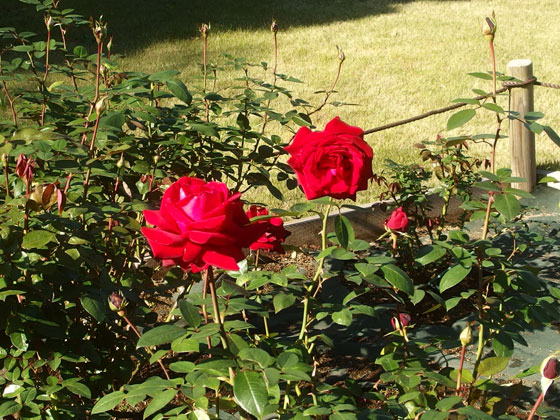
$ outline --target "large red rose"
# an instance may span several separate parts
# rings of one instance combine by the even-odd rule
[[[282,244],[284,241],[291,233],[284,228],[283,221],[279,216],[257,222],[257,223],[266,226],[266,232],[256,241],[250,245],[250,249],[253,250],[261,249],[270,250],[280,253],[285,253]],[[268,210],[263,207],[252,205],[247,212],[247,215],[250,219],[254,217],[268,215]]]
[[[368,181],[373,177],[372,166],[373,153],[372,149],[363,139],[363,129],[348,125],[336,117],[328,123],[323,131],[313,132],[305,127],[300,128],[290,145],[284,148],[291,156],[287,163],[294,169],[301,187],[309,200],[324,196],[328,196],[339,199],[349,198],[355,200],[356,192],[367,189]]]
[[[398,207],[390,216],[384,223],[386,227],[394,231],[402,232],[406,232],[407,228],[408,228],[409,222],[408,218],[402,207]]]
[[[264,233],[266,227],[257,223],[251,224],[243,209],[243,204],[240,200],[240,193],[231,194],[225,184],[217,182],[206,182],[197,178],[183,177],[171,185],[164,193],[159,211],[145,210],[144,215],[148,223],[157,226],[153,228],[143,228],[142,232],[146,237],[152,249],[154,257],[162,260],[163,266],[179,265],[184,269],[196,272],[206,269],[209,265],[229,270],[238,270],[237,262],[244,258],[241,248],[247,248]]]

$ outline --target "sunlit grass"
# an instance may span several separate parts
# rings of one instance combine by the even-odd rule
[[[255,63],[272,62],[272,35],[269,29],[270,20],[275,17],[280,28],[278,72],[293,76],[306,82],[287,86],[298,96],[319,103],[323,97],[312,93],[331,86],[337,66],[337,44],[347,56],[334,100],[358,105],[335,108],[327,106],[313,117],[318,129],[337,115],[350,124],[367,129],[448,105],[453,98],[473,96],[472,87],[490,90],[490,83],[467,76],[468,72],[490,70],[490,57],[487,43],[480,32],[480,23],[495,10],[499,28],[495,41],[498,69],[504,73],[508,60],[529,57],[534,61],[534,73],[541,81],[560,82],[558,74],[560,27],[554,23],[560,19],[560,4],[557,0],[527,1],[520,8],[517,0],[490,2],[485,0],[384,2],[376,1],[250,1],[248,8],[225,1],[214,0],[206,3],[194,2],[187,6],[170,0],[168,9],[151,5],[149,12],[134,7],[101,1],[84,13],[104,13],[109,21],[111,30],[117,31],[114,49],[126,51],[121,63],[123,69],[150,72],[173,68],[181,71],[181,76],[187,85],[199,84],[202,43],[196,28],[202,22],[211,22],[212,30],[209,39],[209,62],[221,66],[225,63],[223,52]],[[374,167],[380,171],[386,158],[405,163],[418,161],[418,151],[412,144],[434,138],[438,134],[447,135],[445,127],[449,114],[443,114],[407,125],[367,136],[375,152]],[[545,112],[545,124],[560,128],[560,91],[535,87],[535,109]],[[559,167],[560,151],[544,134],[537,136],[537,164],[542,167]],[[496,119],[491,116],[474,118],[465,131],[457,130],[449,135],[494,131]],[[227,87],[241,72],[218,72],[217,90]],[[509,166],[509,140],[504,140],[499,146],[498,167]],[[358,194],[358,201],[364,202],[376,199],[376,191]],[[474,147],[470,150],[480,156],[489,156],[489,148]],[[303,199],[300,192],[289,192],[288,201]],[[272,77],[255,68],[250,68],[254,76]],[[284,131],[280,133],[287,142],[291,133]],[[130,19],[116,18],[124,13],[130,14]],[[507,98],[503,97],[500,103],[507,108]],[[75,4],[76,11],[81,12],[81,5]],[[181,19],[174,17],[183,9]],[[119,21],[125,29],[117,29]]]

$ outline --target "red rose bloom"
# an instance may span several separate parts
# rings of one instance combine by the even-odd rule
[[[263,249],[268,250],[272,250],[279,253],[285,253],[282,244],[284,241],[291,233],[283,227],[283,220],[279,217],[274,217],[269,219],[258,221],[257,224],[261,224],[266,227],[266,232],[256,241],[249,246],[251,250]],[[253,204],[247,212],[247,215],[250,219],[254,217],[268,215],[268,209]]]
[[[403,210],[402,207],[398,207],[385,222],[384,225],[389,229],[400,232],[405,232],[409,224],[409,221],[406,214]]]
[[[183,177],[171,185],[165,192],[162,199],[160,210],[145,210],[144,215],[147,222],[156,226],[155,228],[142,228],[142,232],[146,237],[152,249],[154,257],[162,260],[164,266],[178,265],[185,269],[197,272],[213,266],[229,270],[238,270],[237,262],[244,258],[241,248],[248,247],[264,233],[265,225],[251,224],[243,209],[243,205],[240,199],[240,193],[231,194],[225,184],[217,182],[206,182],[197,178]]]
[[[308,200],[324,196],[328,196],[338,199],[344,199],[348,198],[355,200],[357,191],[367,189],[368,180],[373,178],[372,166],[373,152],[371,148],[363,139],[363,129],[348,125],[336,117],[327,124],[324,131],[311,132],[307,127],[300,128],[290,145],[284,149],[292,156],[287,162],[295,171],[298,181]]]

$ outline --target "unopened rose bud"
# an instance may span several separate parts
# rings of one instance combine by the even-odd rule
[[[341,63],[345,61],[345,55],[342,49],[338,46],[336,46],[338,51],[338,58]]]
[[[122,294],[123,293],[117,292],[113,292],[108,298],[108,303],[111,310],[111,311],[116,312],[120,316],[124,316],[125,312],[124,313],[124,309],[128,303]]]
[[[103,22],[103,16],[100,16],[100,19],[94,23],[90,19],[90,26],[91,24],[93,34],[96,39],[97,43],[102,43],[105,39],[107,35],[107,24]]]
[[[405,313],[398,313],[398,318],[396,317],[392,317],[391,322],[392,325],[395,330],[399,330],[406,327],[410,324],[411,318],[409,314]]]
[[[542,376],[548,379],[553,380],[557,378],[560,374],[560,367],[558,364],[558,358],[551,356],[544,360],[541,366],[541,372]]]
[[[121,155],[116,165],[119,169],[123,167],[124,163],[124,156],[122,152]]]
[[[495,33],[496,33],[497,26],[494,11],[492,14],[492,18],[488,17],[485,18],[482,25],[482,32],[488,41],[493,41]]]
[[[210,27],[210,23],[206,24],[207,23],[203,23],[203,25],[202,23],[199,30],[202,35],[205,39],[208,35],[210,31],[211,25]]]
[[[270,28],[273,33],[277,33],[278,31],[278,26],[275,20],[273,18],[271,25],[271,27]]]
[[[3,166],[7,166],[7,161],[8,155],[5,153],[4,152],[1,156],[1,161]]]
[[[463,347],[465,347],[472,342],[472,331],[471,327],[468,323],[467,325],[462,331],[460,334],[460,340]]]
[[[53,21],[52,16],[48,15],[47,14],[44,18],[45,24],[47,28],[48,31],[50,31],[53,25]]]
[[[110,36],[109,40],[107,44],[107,49],[110,53],[111,52],[113,40],[113,36]]]
[[[159,162],[160,158],[160,156],[159,155],[155,155],[153,158],[154,164],[158,165],[156,164]]]
[[[95,106],[96,113],[99,115],[105,110],[105,100],[108,98],[105,96],[98,101]]]

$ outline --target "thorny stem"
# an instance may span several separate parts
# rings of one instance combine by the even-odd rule
[[[322,285],[320,277],[325,259],[324,255],[318,262],[317,269],[313,278],[312,283],[306,290],[306,296],[303,301],[304,305],[302,319],[302,324],[298,338],[299,340],[303,340],[306,334],[309,314],[309,303],[310,297],[316,297]],[[331,207],[330,203],[323,215],[321,235],[321,251],[326,250],[327,238],[327,227],[328,219]],[[314,292],[311,296],[311,291],[316,283],[317,286]]]
[[[461,352],[460,361],[458,372],[457,382],[456,389],[456,395],[460,395],[460,390],[462,377],[462,373],[465,355],[466,350],[466,346],[462,346]]]
[[[308,117],[319,111],[326,105],[329,98],[332,93],[333,93],[336,86],[338,82],[340,76],[343,63],[343,59],[339,59],[338,67],[337,70],[335,78],[331,87],[325,94],[325,96],[323,102],[314,110],[308,113]]]
[[[203,282],[203,287],[202,296],[204,302],[206,300],[210,273],[209,269],[208,268],[205,272]],[[205,321],[205,324],[208,324],[208,315],[206,305],[206,303],[203,303],[202,307],[203,317]],[[208,348],[211,348],[211,341],[209,336],[207,336],[207,342]]]
[[[76,79],[74,72],[74,68],[73,65],[66,54],[65,55],[65,59],[67,67],[70,69],[70,75],[74,89],[76,93],[79,93],[79,91]],[[68,31],[61,26],[63,25],[59,25],[60,32],[64,50],[67,51],[66,31]]]
[[[46,45],[45,66],[45,70],[42,81],[43,101],[41,113],[41,125],[44,125],[44,121],[46,109],[47,97],[47,92],[46,83],[49,71],[49,54],[50,50],[51,30],[50,28],[47,28],[47,40]]]
[[[9,104],[12,117],[12,119],[16,128],[18,127],[17,117],[17,113],[15,112],[14,101],[9,93],[7,86],[6,80],[2,80],[3,90],[7,100]],[[2,67],[1,54],[0,55],[0,76],[3,75]]]
[[[277,57],[278,49],[277,36],[277,32],[273,30],[273,41],[274,45],[273,50],[273,66],[272,70],[273,76],[273,82],[271,88],[271,92],[273,92],[276,86],[277,78]],[[265,112],[263,116],[263,125],[261,129],[261,135],[263,135],[268,121],[268,114]],[[266,106],[267,110],[269,107],[272,99],[268,99]],[[256,147],[255,145],[255,151],[258,146],[258,138]]]
[[[477,350],[476,357],[473,370],[473,380],[476,380],[478,373],[479,364],[480,364],[484,348],[485,343],[484,334],[484,328],[483,321],[485,313],[484,312],[484,302],[483,289],[484,284],[482,266],[482,258],[479,256],[477,260],[478,270],[478,294],[477,303],[479,314],[479,322],[478,345]]]
[[[120,314],[119,314],[126,322],[138,337],[140,339],[141,335],[138,331],[133,324],[124,313]],[[171,380],[167,370],[160,359],[156,360],[162,369],[167,380]],[[146,348],[147,352],[151,355],[153,355],[153,352],[147,346]]]
[[[95,106],[99,99],[99,82],[101,67],[101,58],[103,46],[103,42],[98,40],[97,47],[96,74],[95,93],[93,100],[90,104],[90,106],[84,127],[87,129],[89,126],[89,121],[90,117],[94,110]],[[81,145],[85,143],[87,136],[87,130],[84,130],[82,137]]]
[[[92,137],[89,148],[89,155],[88,157],[90,161],[93,158],[94,150],[94,145],[96,137],[98,130],[101,113],[100,111],[97,115],[93,132]],[[87,198],[88,191],[89,185],[89,181],[91,173],[91,163],[87,168],[86,176],[84,181],[83,200],[85,202]]]
[[[5,159],[4,170],[5,179],[6,197],[9,198],[11,197],[9,183],[9,170],[8,166],[7,159]]]
[[[527,420],[532,420],[539,406],[542,402],[544,398],[544,393],[541,393],[539,396],[532,409]]]

